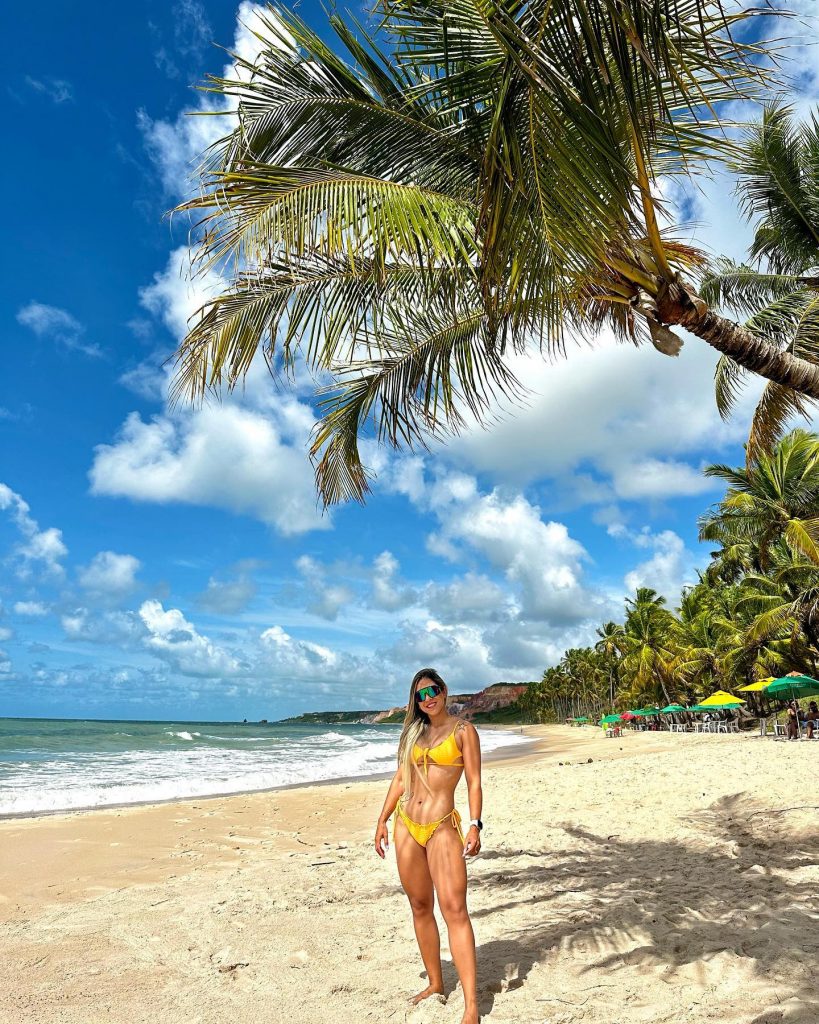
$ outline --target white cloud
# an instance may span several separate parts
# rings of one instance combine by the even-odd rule
[[[12,671],[12,664],[7,651],[0,649],[0,675],[9,675]]]
[[[241,391],[224,397],[223,403],[161,415],[146,423],[134,412],[126,419],[114,444],[98,446],[90,473],[93,493],[161,503],[176,502],[212,506],[254,516],[286,535],[331,527],[331,519],[317,510],[314,474],[305,450],[315,418],[311,409],[291,394],[283,398],[275,389],[263,360],[255,361]],[[189,319],[223,284],[217,273],[209,273],[189,279],[189,250],[182,246],[171,253],[166,267],[141,294],[141,303],[163,322],[178,341],[187,333]],[[145,395],[167,389],[167,376],[163,384],[159,371],[153,376],[143,368],[122,379],[125,384],[142,389]]]
[[[149,401],[161,402],[167,397],[169,376],[167,370],[157,364],[156,360],[150,359],[139,363],[131,369],[122,373],[119,378],[119,383],[133,393]]]
[[[129,554],[119,554],[109,551],[102,551],[97,554],[89,565],[79,570],[79,581],[82,587],[95,594],[103,596],[121,597],[130,593],[136,586],[135,574],[142,565],[137,558]]]
[[[259,563],[253,562],[240,563],[234,578],[227,580],[219,580],[213,577],[209,579],[206,590],[197,596],[197,603],[202,609],[215,614],[235,614],[245,609],[256,595],[257,587],[249,572]]]
[[[267,687],[292,680],[300,683],[301,692],[341,701],[341,707],[351,707],[350,684],[355,684],[353,704],[361,709],[389,706],[397,675],[394,665],[378,657],[363,656],[294,637],[278,624],[261,632],[258,638],[259,649],[253,669],[255,676]]]
[[[465,688],[473,691],[497,680],[498,667],[491,663],[491,651],[478,628],[462,625],[448,625],[431,619],[421,623],[413,621],[405,624],[398,639],[391,646],[378,650],[377,655],[400,667],[408,682],[417,669],[426,666],[438,667],[450,689]]]
[[[111,611],[100,614],[96,614],[83,606],[62,614],[61,623],[66,639],[77,642],[81,641],[134,650],[146,635],[146,630],[141,620],[134,611]]]
[[[228,133],[233,127],[235,122],[232,116],[236,103],[232,97],[218,98],[200,95],[196,111],[186,110],[179,114],[174,122],[152,119],[144,110],[139,113],[138,125],[143,134],[148,152],[159,171],[166,190],[174,196],[184,195],[191,191],[193,175],[206,149]],[[264,27],[257,15],[272,16],[270,11],[263,6],[243,0],[238,7],[236,32],[231,52],[252,63],[261,50],[262,44],[257,34],[265,35]],[[223,69],[222,77],[240,80],[247,77],[247,72],[230,64]],[[209,116],[190,116],[203,113]]]
[[[340,583],[332,583],[328,581],[326,567],[305,554],[296,561],[296,568],[304,580],[307,598],[306,607],[309,612],[329,621],[334,621],[342,609],[351,604],[354,596],[352,591],[347,585]]]
[[[613,468],[613,488],[618,498],[628,501],[648,499],[669,500],[677,497],[700,494],[719,486],[712,480],[704,476],[701,470],[696,470],[688,464],[669,459],[647,458]]]
[[[17,573],[20,578],[27,579],[33,575],[36,570],[48,577],[62,577],[64,570],[60,562],[69,552],[63,541],[61,531],[53,527],[41,531],[36,520],[31,517],[29,506],[22,497],[5,484],[0,483],[0,511],[8,511],[23,539],[15,548],[13,553],[17,564]]]
[[[272,657],[277,667],[291,674],[313,676],[317,673],[335,669],[340,662],[340,655],[329,648],[312,642],[296,640],[281,627],[277,625],[262,631],[259,639],[264,648]]]
[[[217,507],[256,517],[286,535],[330,527],[329,517],[322,517],[316,506],[314,477],[307,456],[293,443],[292,426],[300,421],[292,399],[283,400],[279,415],[272,416],[230,405],[204,408],[193,415],[176,419],[160,415],[147,424],[135,412],[128,417],[114,445],[98,445],[90,475],[93,493],[161,503],[179,502]],[[306,442],[306,432],[298,441]]]
[[[62,539],[62,533],[59,529],[51,527],[45,530],[32,533],[26,542],[19,547],[19,552],[26,563],[39,563],[48,574],[62,575],[63,569],[58,562],[67,555],[67,549]]]
[[[48,614],[48,607],[41,602],[33,601],[17,601],[13,607],[14,613],[21,616],[33,618],[42,617]]]
[[[517,611],[512,594],[485,575],[470,572],[447,583],[429,583],[423,588],[421,602],[437,620],[449,624],[463,622],[508,622]]]
[[[621,525],[609,526],[609,534],[618,539],[625,539],[636,547],[653,551],[652,556],[639,564],[626,574],[624,581],[627,591],[632,592],[639,587],[650,587],[666,597],[674,605],[678,602],[683,585],[696,581],[695,557],[686,547],[681,537],[671,530],[663,530],[655,533],[646,527],[638,532],[630,531]]]
[[[243,670],[240,661],[225,650],[212,642],[209,638],[198,633],[193,625],[186,619],[180,610],[172,608],[166,610],[158,600],[148,600],[140,606],[139,615],[148,632],[143,642],[144,647],[185,676],[218,677],[227,677],[239,674]]]
[[[595,641],[594,630],[604,616],[598,612],[594,622],[586,622],[571,626],[552,626],[547,623],[532,621],[528,622],[500,623],[482,633],[490,653],[492,664],[497,667],[495,679],[518,680],[530,680],[540,678],[544,668],[559,661],[567,649],[589,645]]]
[[[389,611],[394,611],[409,606],[417,601],[417,593],[413,588],[398,580],[399,564],[394,555],[388,551],[384,551],[376,557],[373,566],[371,603],[377,608]]]
[[[440,522],[438,536],[452,545],[466,544],[503,572],[506,578],[520,593],[521,616],[567,625],[594,616],[602,600],[584,586],[582,564],[588,557],[583,546],[571,537],[564,523],[542,520],[539,507],[531,504],[522,494],[503,495],[499,490],[480,496],[474,483],[461,475],[453,478],[442,478],[432,489],[432,502]]]
[[[198,58],[206,44],[212,41],[212,31],[203,4],[195,0],[179,0],[171,6],[171,22],[173,26],[173,38],[162,37],[158,28],[149,22],[149,27],[159,43],[154,55],[156,66],[171,78],[180,76],[180,70],[177,66],[176,59]]]
[[[216,271],[208,270],[191,277],[191,251],[188,246],[179,246],[170,253],[165,269],[154,274],[153,282],[139,290],[140,304],[155,316],[161,319],[175,339],[180,340],[187,334],[190,320],[208,299],[219,293],[225,286],[225,281]]]
[[[47,97],[54,103],[59,105],[73,100],[73,86],[69,81],[53,77],[37,78],[26,76],[25,80],[27,85],[36,92]]]
[[[16,317],[19,323],[33,331],[36,336],[49,338],[69,350],[78,351],[90,357],[101,358],[103,354],[99,346],[82,340],[85,330],[84,326],[65,310],[34,301],[32,301],[19,310]]]
[[[691,339],[676,360],[661,355],[652,348],[620,345],[603,336],[595,347],[571,348],[566,359],[551,364],[534,355],[510,360],[514,370],[532,389],[525,409],[504,408],[500,421],[487,430],[473,429],[450,441],[442,455],[447,461],[519,486],[546,478],[556,480],[581,503],[608,503],[618,498],[639,498],[669,488],[669,497],[702,492],[704,486],[696,468],[685,461],[686,457],[719,450],[742,440],[748,425],[743,413],[760,389],[751,387],[737,416],[727,425],[719,417],[713,397],[714,354],[702,341]],[[579,487],[577,478],[589,466],[597,479],[586,478],[586,492]]]

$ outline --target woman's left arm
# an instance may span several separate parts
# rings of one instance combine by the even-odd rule
[[[482,809],[481,754],[479,737],[476,728],[470,723],[464,723],[461,732],[462,753],[467,786],[470,818],[480,820]],[[479,852],[481,845],[480,830],[475,826],[471,826],[467,835],[464,851],[466,855],[471,856]]]

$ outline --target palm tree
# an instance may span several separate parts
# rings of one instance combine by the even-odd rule
[[[749,467],[735,468],[724,465],[711,465],[705,469],[706,475],[726,480],[729,487],[724,499],[700,518],[700,540],[717,540],[725,551],[736,551],[738,545],[743,556],[751,561],[752,567],[767,571],[772,547],[780,541],[793,553],[819,566],[819,437],[797,429],[779,441],[771,454],[760,454],[758,461]]]
[[[689,691],[689,696],[699,696],[718,688],[725,688],[723,656],[725,645],[725,632],[717,611],[714,591],[704,580],[695,586],[685,589],[680,600],[679,614],[669,626],[669,645],[672,651],[672,671],[674,676],[685,683]]]
[[[776,103],[766,107],[761,122],[748,128],[740,154],[732,166],[738,177],[738,191],[748,218],[756,220],[755,236],[750,255],[755,265],[738,264],[723,258],[703,283],[701,294],[710,304],[721,305],[737,315],[748,317],[744,327],[779,348],[810,362],[819,363],[819,205],[815,199],[819,174],[819,124],[815,115],[804,124],[796,124],[790,107]],[[747,449],[749,463],[771,448],[792,416],[807,413],[808,404],[803,394],[770,380],[766,385],[753,417]],[[715,380],[717,400],[721,414],[727,418],[748,378],[747,369],[725,354],[719,361]]]
[[[599,653],[603,660],[609,680],[609,706],[612,710],[615,705],[615,700],[619,687],[618,663],[623,647],[625,632],[621,624],[609,621],[595,631],[599,639],[595,646],[595,650]]]
[[[638,588],[634,597],[626,600],[626,616],[624,628],[622,668],[623,676],[631,682],[631,698],[657,700],[661,695],[666,705],[672,703],[668,688],[672,680],[673,668],[673,653],[670,642],[670,631],[675,618],[665,606],[665,599],[650,588]]]
[[[739,608],[754,617],[747,630],[750,638],[767,644],[776,640],[790,642],[792,654],[801,641],[803,657],[807,656],[809,663],[798,666],[811,674],[815,673],[819,651],[819,567],[814,563],[789,551],[784,544],[780,544],[774,553],[770,572],[766,574],[757,573],[749,574],[743,582]]]
[[[761,36],[752,22],[764,11],[725,9],[719,0],[540,0],[536,3],[384,0],[378,39],[332,14],[329,21],[349,59],[343,60],[294,14],[278,12],[265,19],[270,40],[254,66],[237,58],[243,81],[213,79],[211,88],[238,103],[237,127],[205,156],[200,195],[181,209],[202,211],[199,267],[219,266],[229,278],[224,292],[206,304],[181,346],[175,394],[199,399],[208,389],[239,384],[259,348],[273,370],[293,371],[299,354],[313,370],[334,374],[321,396],[321,418],[313,442],[319,491],[326,502],[363,497],[369,487],[358,440],[368,433],[395,446],[422,443],[429,432],[458,429],[467,414],[482,419],[497,395],[518,395],[521,389],[504,359],[536,343],[549,354],[564,352],[567,334],[592,336],[606,325],[623,339],[651,341],[660,351],[676,355],[681,344],[669,328],[681,325],[745,368],[805,395],[819,398],[819,366],[716,314],[695,290],[706,257],[661,229],[657,176],[684,178],[737,151],[712,114],[723,102],[759,94],[768,81],[765,44],[737,41]]]

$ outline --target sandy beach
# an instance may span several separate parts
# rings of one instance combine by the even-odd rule
[[[482,1019],[518,1023],[721,1021],[742,1024],[819,1021],[819,811],[815,778],[819,745],[765,741],[752,737],[637,734],[606,741],[595,728],[526,727],[537,745],[515,759],[489,761],[484,767],[484,851],[470,865],[470,907],[477,938]],[[214,1024],[254,1022],[378,1021],[456,1024],[463,1004],[442,931],[448,1002],[409,1007],[407,997],[422,986],[422,968],[392,850],[384,863],[372,852],[372,834],[385,792],[384,781],[359,781],[237,796],[0,822],[0,936],[0,1020],[11,1022]],[[467,810],[462,784],[458,806]]]

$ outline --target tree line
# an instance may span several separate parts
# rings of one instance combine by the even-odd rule
[[[726,495],[699,518],[699,537],[717,545],[695,585],[684,587],[676,607],[669,607],[664,597],[644,586],[626,600],[622,622],[603,622],[596,631],[597,641],[591,646],[567,650],[558,664],[546,669],[541,680],[531,684],[519,701],[524,715],[535,722],[584,715],[595,716],[650,705],[693,704],[718,689],[729,690],[771,676],[781,676],[792,670],[816,677],[819,664],[819,436],[795,429],[776,443],[770,453],[745,466],[710,465],[704,472],[727,483]]]

